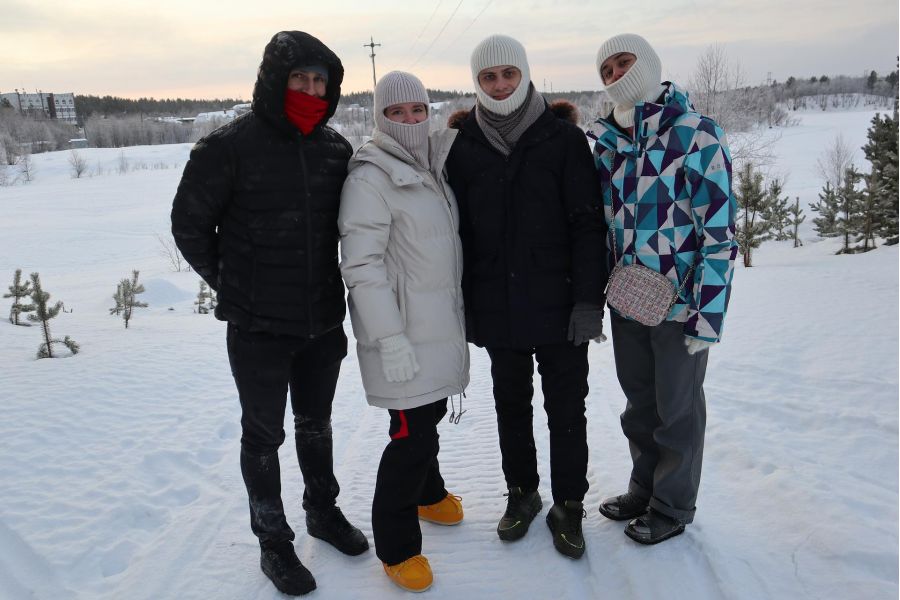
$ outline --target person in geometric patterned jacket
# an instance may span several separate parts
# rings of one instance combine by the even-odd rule
[[[649,327],[610,311],[616,373],[628,401],[620,420],[629,444],[633,465],[627,492],[600,502],[600,512],[609,519],[629,521],[624,533],[639,543],[654,544],[682,533],[694,517],[701,470],[706,415],[703,387],[709,348],[721,340],[737,248],[734,238],[736,205],[732,190],[731,159],[723,131],[713,120],[696,112],[683,89],[670,82],[661,83],[661,61],[644,37],[626,33],[608,39],[598,50],[597,67],[603,84],[615,107],[611,114],[597,121],[588,134],[594,139],[594,154],[603,196],[604,212],[609,228],[609,265],[638,263],[666,276],[679,292],[666,321]]]

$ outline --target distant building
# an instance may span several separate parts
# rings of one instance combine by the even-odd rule
[[[48,118],[63,121],[75,125],[77,124],[77,116],[73,93],[46,93],[42,92],[33,94],[17,92],[0,93],[0,102],[5,99],[14,108],[24,114],[34,115],[40,112]]]

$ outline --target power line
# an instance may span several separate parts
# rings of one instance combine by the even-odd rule
[[[408,54],[411,54],[416,45],[432,21],[436,13],[442,4],[444,0],[439,0],[434,10],[431,14],[426,23],[408,50]]]
[[[450,22],[457,12],[464,0],[460,0],[460,1],[457,5],[431,43],[428,47],[416,60],[410,67],[414,67],[420,60],[426,56],[446,29]]]
[[[445,52],[454,46],[459,39],[465,34],[485,11],[490,7],[494,0],[489,0],[486,4],[482,9],[476,16],[454,39],[444,50]]]

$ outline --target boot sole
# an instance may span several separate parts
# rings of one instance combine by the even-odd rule
[[[624,531],[625,535],[636,542],[643,545],[654,545],[679,535],[685,531],[685,526],[681,524],[681,526],[672,530],[656,538],[646,538],[634,533],[627,527]]]
[[[300,586],[295,587],[287,586],[281,583],[266,569],[261,567],[262,571],[270,581],[271,581],[278,591],[284,594],[294,596],[300,596],[305,595],[315,590],[317,587],[316,583],[313,581],[310,587]]]
[[[421,515],[418,515],[419,520],[425,521],[431,523],[444,526],[452,526],[459,525],[463,520],[462,516],[458,521],[451,522],[435,520]]]

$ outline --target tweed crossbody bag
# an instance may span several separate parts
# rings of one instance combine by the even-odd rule
[[[615,265],[609,278],[606,293],[607,303],[620,314],[647,326],[657,326],[665,320],[694,269],[692,265],[677,290],[671,281],[665,276],[645,266],[637,264],[636,249],[632,246],[635,262],[628,265],[621,264],[616,254],[615,207],[613,203],[612,246]],[[609,170],[612,174],[611,164]]]

